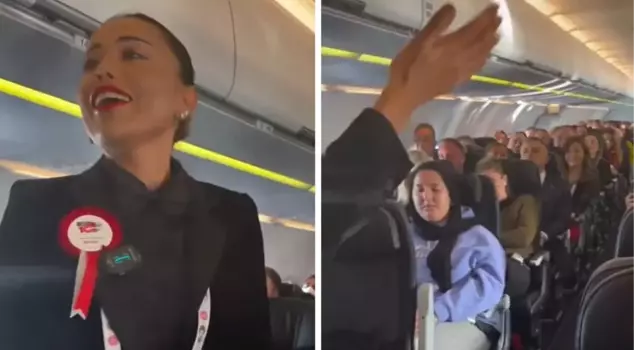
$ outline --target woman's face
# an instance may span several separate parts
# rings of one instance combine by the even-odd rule
[[[599,150],[599,143],[595,136],[593,135],[586,135],[584,139],[586,147],[587,147],[590,154],[592,158],[596,157]]]
[[[415,176],[413,187],[413,196],[415,208],[420,216],[425,220],[432,223],[438,223],[443,221],[448,215],[451,203],[449,192],[440,174],[432,170],[422,170]]]
[[[117,18],[106,22],[92,35],[87,53],[79,94],[79,99],[86,128],[95,142],[103,142],[117,145],[142,143],[159,138],[173,139],[179,116],[191,113],[196,105],[196,94],[193,88],[184,85],[180,78],[179,64],[160,30],[151,24],[136,18]]]
[[[492,170],[487,170],[480,173],[485,176],[491,180],[494,186],[496,194],[497,201],[503,201],[508,198],[508,181],[507,176],[497,171],[490,169]]]
[[[575,142],[571,144],[569,148],[566,150],[565,157],[566,162],[570,168],[571,167],[581,166],[585,157],[584,150],[581,144]]]

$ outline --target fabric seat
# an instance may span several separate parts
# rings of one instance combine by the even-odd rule
[[[313,301],[296,298],[276,298],[269,301],[271,322],[271,330],[273,341],[273,345],[272,350],[310,350],[315,348],[315,307]]]
[[[575,350],[601,350],[605,349],[624,350],[634,348],[634,342],[632,338],[634,306],[634,301],[632,297],[634,293],[634,258],[617,258],[602,264],[592,275],[584,291],[580,306],[575,335]]]

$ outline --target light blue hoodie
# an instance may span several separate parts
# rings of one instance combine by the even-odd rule
[[[497,238],[489,231],[481,225],[475,225],[460,235],[451,254],[452,276],[453,287],[442,295],[436,290],[434,308],[438,322],[463,322],[476,318],[493,326],[499,330],[499,316],[495,313],[487,313],[501,301],[505,286],[506,257],[503,249]],[[413,240],[417,265],[417,284],[430,283],[437,287],[427,263],[427,257],[438,242],[425,240],[419,235],[413,232]],[[470,208],[462,207],[462,218],[471,218],[475,215]]]

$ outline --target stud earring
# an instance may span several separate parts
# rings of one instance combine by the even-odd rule
[[[187,111],[182,112],[179,116],[180,121],[181,120],[185,120],[189,116],[189,112]]]

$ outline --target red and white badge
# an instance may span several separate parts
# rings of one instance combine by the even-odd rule
[[[59,231],[59,239],[61,247],[68,253],[74,256],[79,256],[71,312],[71,318],[78,315],[84,319],[87,318],[94,292],[97,277],[99,256],[100,250],[117,247],[121,241],[121,231],[120,226],[114,216],[99,208],[81,208],[71,212],[61,221]]]

